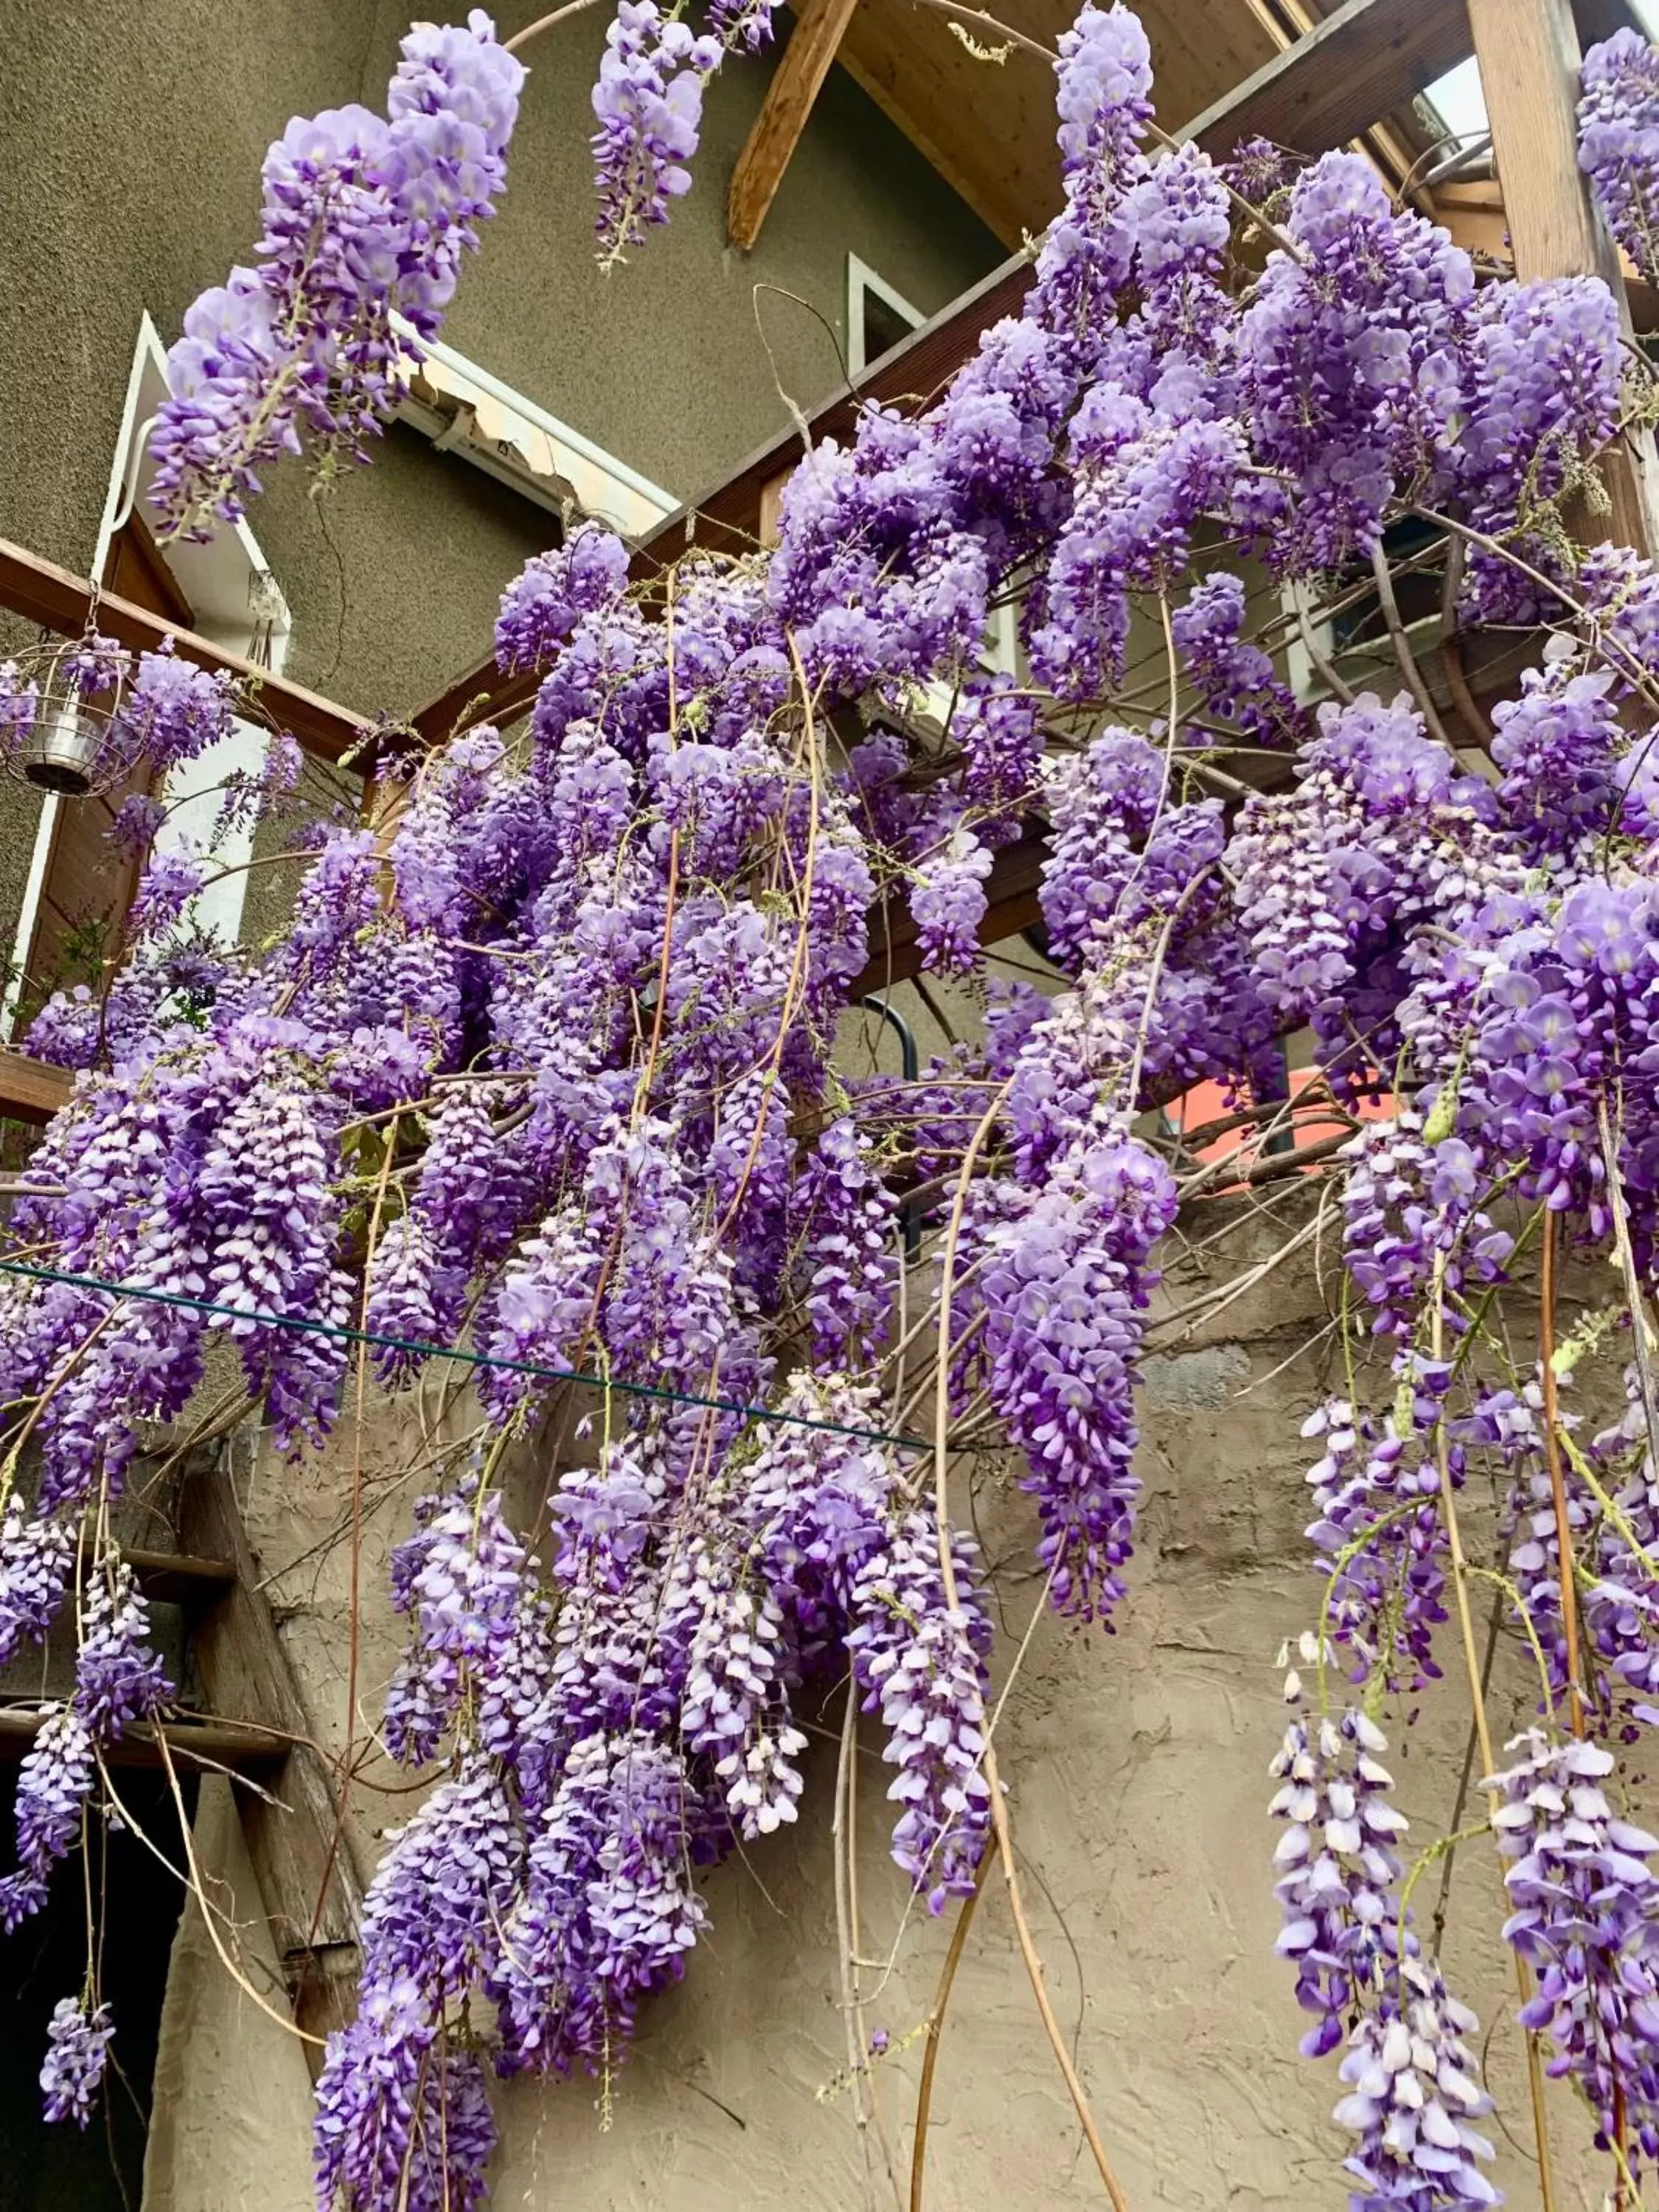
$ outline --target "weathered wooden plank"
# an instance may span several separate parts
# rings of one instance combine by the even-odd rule
[[[176,1604],[188,1611],[218,1600],[235,1580],[235,1569],[229,1561],[123,1547],[120,1556],[132,1572],[140,1593],[149,1601]]]
[[[10,1049],[0,1049],[0,1117],[40,1126],[49,1121],[72,1095],[75,1079],[71,1072]]]
[[[1624,305],[1623,275],[1616,247],[1595,209],[1577,156],[1576,109],[1581,54],[1571,0],[1467,0],[1516,275],[1523,282],[1559,276],[1601,276]],[[1607,538],[1645,552],[1650,549],[1650,493],[1627,447],[1611,453],[1604,470],[1612,509],[1606,516],[1586,511],[1575,519],[1578,532],[1588,543]]]
[[[1051,220],[1061,201],[1053,71],[1038,53],[1016,48],[1000,65],[974,58],[941,9],[898,0],[876,0],[854,12],[836,59],[1011,251]],[[1157,98],[1167,119],[1196,113],[1270,58],[1276,46],[1272,32],[1239,0],[1134,0],[1152,49]],[[1054,47],[1078,13],[1077,0],[1023,0],[1013,9],[975,0],[974,5],[1040,45]],[[962,24],[982,52],[1006,44],[993,23],[970,18]]]
[[[332,1787],[319,1755],[305,1741],[293,1742],[261,1795],[239,1792],[239,1806],[249,1854],[290,1991],[297,2024],[310,2035],[322,2036],[349,2021],[360,1960],[357,1939],[363,1892]],[[216,1710],[232,1711],[295,1739],[308,1735],[308,1724],[269,1605],[258,1587],[258,1570],[226,1469],[217,1468],[198,1474],[187,1485],[181,1502],[179,1539],[191,1554],[226,1559],[236,1571],[234,1585],[196,1621],[191,1646],[204,1692]],[[308,2044],[307,2057],[315,2071],[321,2053]]]
[[[135,1723],[102,1754],[111,1766],[158,1768],[162,1763],[159,1739],[163,1739],[173,1760],[201,1768],[228,1767],[239,1773],[262,1776],[281,1764],[284,1747],[266,1731],[215,1717],[171,1718],[159,1723]],[[33,1743],[44,1722],[40,1709],[33,1706],[0,1705],[0,1759],[23,1757]]]
[[[1457,0],[1346,0],[1346,4],[1196,118],[1181,133],[1219,159],[1243,138],[1258,136],[1302,153],[1316,154],[1343,146],[1411,100],[1434,79],[1465,58],[1472,50],[1471,26]]]
[[[278,725],[289,730],[307,755],[333,763],[373,735],[370,721],[114,593],[94,589],[87,580],[10,542],[0,538],[0,606],[62,635],[77,636],[93,618],[101,632],[134,650],[156,650],[169,635],[180,656],[211,671],[227,670],[246,682],[250,697]]]
[[[734,170],[728,194],[727,224],[731,242],[744,252],[753,248],[858,0],[799,0],[793,29]]]

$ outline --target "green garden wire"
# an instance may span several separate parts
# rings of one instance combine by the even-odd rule
[[[600,1391],[614,1391],[649,1400],[726,1412],[781,1425],[793,1425],[867,1442],[921,1450],[931,1449],[924,1438],[786,1412],[772,1407],[489,1355],[460,1346],[439,1345],[301,1317],[250,1311],[185,1294],[0,1259],[0,1272],[44,1282],[190,1310],[252,1326],[281,1328],[348,1342],[528,1376],[534,1379],[586,1385]]]

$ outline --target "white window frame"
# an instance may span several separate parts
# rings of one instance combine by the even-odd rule
[[[191,629],[226,650],[251,658],[258,644],[273,673],[282,673],[291,635],[292,616],[251,527],[244,521],[220,526],[211,539],[201,544],[173,544],[161,552],[192,611]],[[103,581],[116,532],[146,499],[155,470],[147,449],[148,430],[166,391],[166,350],[148,311],[141,314],[106,494],[89,572],[93,582]],[[159,852],[207,844],[220,806],[219,787],[233,770],[255,771],[263,763],[270,733],[255,723],[239,720],[231,735],[171,776],[161,795],[170,811],[155,843]],[[11,1036],[23,987],[23,970],[34,934],[60,806],[77,803],[48,793],[43,799],[12,951],[12,974],[0,1012],[0,1035]],[[246,862],[252,856],[251,825],[221,840],[214,853],[215,866],[229,871],[191,902],[191,916],[231,944],[239,937],[246,891]]]
[[[866,297],[872,294],[915,331],[928,319],[858,255],[848,253],[847,331],[849,374],[855,378],[869,366],[873,356],[868,353],[865,310]]]

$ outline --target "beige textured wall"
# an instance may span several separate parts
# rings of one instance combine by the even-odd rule
[[[286,2011],[285,1991],[227,1780],[210,1776],[202,1784],[193,1842],[216,1916],[211,1933],[200,1903],[188,1899],[177,1937],[164,2004],[145,2167],[145,2204],[212,2206],[215,2212],[298,2212],[311,2203],[308,2142],[303,2119],[310,2082],[300,2046],[264,2008]],[[243,1988],[223,1961],[233,1959]]]
[[[1313,1267],[1292,1262],[1200,1330],[1173,1333],[1148,1366],[1141,1463],[1149,1493],[1120,1633],[1111,1639],[1042,1621],[1008,1705],[1000,1748],[1027,1898],[1054,1997],[1135,2212],[1323,2212],[1342,2200],[1335,2063],[1301,2061],[1290,1973],[1274,1958],[1267,1767],[1284,1725],[1275,1648],[1316,1613],[1319,1583],[1305,1568],[1303,1413],[1320,1387],[1312,1357],[1282,1366],[1326,1317]],[[866,2198],[848,2099],[825,2094],[843,2064],[830,1838],[835,1745],[814,1743],[800,1827],[708,1880],[713,1925],[679,1988],[648,2008],[638,2047],[615,2085],[614,2124],[602,2133],[592,2083],[515,2083],[500,2094],[504,2136],[493,2204],[588,2212],[888,2212],[895,2199],[882,2178]],[[1103,2201],[1035,2016],[1000,1880],[993,1879],[970,1938],[941,2047],[927,2201],[932,2212],[1024,2211]],[[260,2145],[306,2130],[301,2070],[263,2059],[268,2035],[188,1935],[175,1968],[161,2066],[168,2097],[144,2212],[216,2212],[242,2204],[257,2162],[261,2212],[303,2212],[304,2185]],[[1501,1899],[1489,1851],[1480,1840],[1458,1854],[1446,1937],[1449,1976],[1482,2014],[1484,2059],[1502,2106],[1499,2174],[1512,2206],[1533,2212],[1526,2105],[1498,1929]],[[856,1808],[862,1956],[898,1958],[890,1977],[866,1974],[867,2021],[901,2042],[926,2018],[950,1926],[907,1911],[902,1881],[884,1856],[886,1771],[870,1733],[861,1740]],[[306,1559],[272,1585],[321,1735],[337,1743],[343,1714],[344,1559]],[[351,1450],[349,1439],[296,1478],[261,1470],[248,1504],[268,1570],[307,1552],[343,1516]],[[1452,1644],[1428,1723],[1391,1761],[1419,1849],[1449,1826],[1467,1728]],[[995,1662],[1000,1680],[1038,1595],[1024,1504],[994,1471],[975,1496],[1004,1627]],[[1171,1255],[1165,1313],[1271,1249],[1269,1225],[1248,1223],[1216,1246],[1214,1211],[1182,1224],[1190,1249]],[[393,1660],[383,1594],[385,1550],[401,1522],[402,1497],[370,1516],[366,1549],[365,1719]],[[1552,2090],[1564,2212],[1594,2212],[1583,2120],[1566,2094]],[[913,2042],[876,2069],[884,2124],[905,2157],[921,2046]],[[408,1422],[377,1412],[363,1443],[367,1498],[409,1453]],[[1501,1732],[1520,1711],[1527,1690],[1503,1652],[1492,1715]],[[359,1794],[360,1837],[395,1813]],[[1437,1875],[1419,1890],[1423,1920],[1432,1913]]]

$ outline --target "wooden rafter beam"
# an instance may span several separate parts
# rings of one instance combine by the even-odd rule
[[[59,635],[78,636],[93,620],[101,632],[135,651],[156,651],[169,636],[180,656],[210,671],[228,671],[237,677],[275,723],[289,730],[310,757],[334,764],[374,734],[372,722],[131,602],[100,588],[15,544],[0,538],[0,606]]]
[[[760,111],[734,169],[727,200],[727,225],[730,241],[743,252],[752,250],[836,54],[858,0],[799,0],[793,31],[775,70]]]
[[[122,1546],[120,1557],[132,1574],[139,1591],[149,1601],[174,1604],[189,1613],[221,1597],[234,1581],[234,1568],[229,1562]],[[93,1566],[93,1552],[84,1547],[77,1558],[77,1577],[83,1577]]]
[[[1416,96],[1426,85],[1467,58],[1472,49],[1470,27],[1460,0],[1345,0],[1345,4],[1192,122],[1181,133],[1221,159],[1243,138],[1258,136],[1304,154],[1319,154],[1346,145]]]
[[[1283,50],[1316,29],[1322,17],[1306,0],[1247,0],[1247,5]],[[1397,186],[1412,171],[1417,156],[1393,124],[1379,118],[1359,143],[1378,161],[1392,188]],[[1420,212],[1429,212],[1420,193],[1413,193]]]
[[[169,1718],[158,1723],[135,1723],[102,1753],[110,1766],[158,1768],[162,1763],[161,1741],[174,1761],[195,1769],[229,1768],[233,1772],[264,1776],[283,1761],[283,1746],[262,1729],[215,1717]],[[40,1708],[32,1706],[0,1705],[0,1759],[24,1757],[37,1739],[45,1718]]]
[[[74,1077],[69,1071],[11,1049],[0,1049],[0,1118],[42,1127],[66,1103],[73,1092]]]

